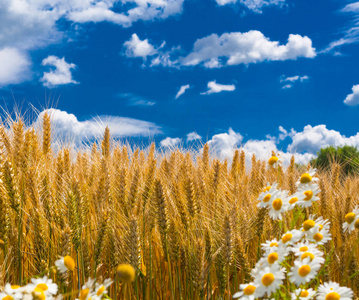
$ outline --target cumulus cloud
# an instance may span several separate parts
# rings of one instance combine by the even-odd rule
[[[182,8],[183,0],[128,0],[124,1],[112,0],[80,0],[76,1],[62,0],[9,0],[0,2],[0,51],[13,48],[22,53],[24,59],[30,50],[42,48],[60,41],[72,35],[70,31],[62,31],[58,25],[61,20],[66,20],[71,23],[106,22],[110,22],[125,27],[129,27],[135,22],[142,20],[147,21],[158,19],[164,19],[182,12]],[[19,65],[25,65],[20,62],[10,69],[11,75],[18,73],[18,77],[8,83],[19,83],[25,80],[29,75],[30,68],[27,65],[27,72],[17,72]],[[9,63],[7,67],[9,70]]]
[[[101,116],[80,122],[75,115],[56,109],[47,109],[39,114],[35,126],[41,126],[44,115],[46,111],[50,116],[52,123],[52,128],[54,139],[59,139],[65,141],[78,143],[97,138],[101,138],[106,127],[108,126],[113,137],[118,138],[152,136],[162,133],[160,127],[153,123],[136,119],[123,117],[107,116]]]
[[[175,97],[175,99],[177,99],[182,95],[184,94],[186,90],[190,88],[190,85],[189,84],[181,86],[179,91],[178,92]]]
[[[334,146],[336,147],[346,145],[359,146],[359,133],[353,136],[347,137],[343,135],[339,132],[334,130],[330,130],[326,128],[326,125],[320,125],[312,127],[310,124],[304,127],[303,131],[295,133],[292,139],[292,143],[289,145],[287,150],[291,152],[306,152],[312,154],[316,154],[316,152],[323,148],[330,146]]]
[[[174,148],[180,144],[182,140],[179,138],[172,138],[168,137],[164,139],[160,142],[161,147],[168,148]]]
[[[131,57],[141,57],[145,60],[147,56],[151,56],[157,53],[157,51],[148,41],[148,39],[142,40],[140,40],[140,39],[136,33],[134,33],[131,38],[130,40],[125,42],[124,45],[126,49],[126,56]]]
[[[270,6],[282,6],[285,2],[285,0],[216,0],[216,1],[220,6],[230,4],[236,3],[240,3],[248,8],[248,9],[258,13],[262,12],[263,7]]]
[[[71,84],[78,84],[78,81],[73,80],[71,70],[77,66],[75,64],[66,62],[64,57],[60,58],[52,55],[50,55],[42,61],[42,66],[51,66],[55,68],[49,72],[45,72],[41,80],[44,86],[49,87],[54,87],[60,85]]]
[[[278,137],[267,135],[267,139],[259,140],[250,139],[245,142],[241,134],[230,129],[228,133],[222,133],[213,136],[209,143],[211,147],[212,154],[216,155],[223,159],[226,158],[232,159],[235,149],[240,149],[246,152],[247,158],[247,162],[250,163],[250,158],[254,153],[258,159],[267,160],[273,151],[277,153],[283,158],[285,167],[289,164],[291,156],[294,155],[296,162],[302,164],[307,164],[311,159],[315,158],[318,151],[322,148],[333,146],[335,147],[347,145],[354,146],[359,148],[359,132],[355,135],[347,137],[339,132],[334,130],[327,129],[325,125],[318,125],[316,126],[306,125],[302,131],[296,132],[293,128],[289,131],[285,130],[281,125],[279,128],[279,133]],[[291,138],[286,150],[280,146],[282,141],[287,138]]]
[[[202,138],[199,134],[195,132],[190,132],[192,133],[188,133],[187,136],[187,142],[190,142],[196,140],[201,140]]]
[[[214,135],[211,140],[208,141],[211,151],[214,155],[216,155],[220,157],[228,157],[232,155],[233,151],[233,149],[237,147],[242,141],[244,136],[240,135],[242,134],[236,133],[231,127],[228,132],[229,133],[222,133]]]
[[[31,63],[27,55],[21,51],[15,48],[4,48],[0,50],[0,87],[5,86],[9,84],[14,84],[19,83],[27,79],[29,79],[30,75],[30,67]]]
[[[194,45],[192,52],[185,57],[181,59],[182,64],[188,66],[193,66],[203,63],[205,67],[220,67],[224,65],[233,65],[255,63],[266,61],[273,61],[294,60],[300,57],[312,58],[316,56],[315,48],[312,47],[312,42],[310,38],[305,36],[290,34],[286,45],[281,45],[276,41],[271,41],[259,31],[252,30],[244,33],[239,32],[225,33],[220,36],[214,34],[197,40]]]
[[[207,85],[208,89],[206,92],[202,92],[201,95],[207,95],[215,93],[219,93],[223,91],[234,91],[235,89],[235,85],[229,85],[219,84],[215,82],[217,81],[209,81]]]
[[[345,98],[344,103],[350,106],[354,106],[359,105],[359,83],[358,85],[354,85],[352,88],[352,93],[347,95],[346,100]]]

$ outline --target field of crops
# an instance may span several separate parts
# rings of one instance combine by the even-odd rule
[[[356,299],[359,295],[359,211],[355,210],[359,197],[359,177],[342,175],[340,166],[335,163],[329,171],[313,173],[309,166],[297,166],[293,157],[288,168],[282,167],[275,154],[268,153],[268,161],[258,161],[254,155],[251,159],[251,166],[246,166],[245,153],[238,149],[228,161],[209,156],[210,150],[207,144],[197,153],[176,150],[165,153],[156,151],[154,144],[146,150],[132,149],[112,140],[107,129],[104,138],[90,149],[82,151],[64,146],[56,153],[51,148],[51,126],[49,116],[45,115],[42,129],[38,132],[25,126],[21,120],[12,123],[10,128],[0,127],[0,165],[1,171],[0,196],[0,299],[54,299],[60,292],[67,299],[148,299],[231,299],[236,294],[243,299],[267,298],[284,299],[312,299],[310,293],[318,290],[317,299],[335,300],[342,299]],[[294,251],[304,246],[312,250],[314,257],[305,258]],[[295,271],[304,270],[302,265],[311,267],[307,280],[306,275],[296,281]],[[352,289],[339,288],[331,282],[332,288],[322,284],[331,281]],[[287,231],[291,231],[293,241],[287,243]],[[272,284],[269,273],[276,277]],[[299,294],[291,295],[300,287]],[[263,257],[262,263],[256,264]]]

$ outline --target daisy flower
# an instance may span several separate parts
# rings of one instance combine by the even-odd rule
[[[273,265],[274,263],[278,263],[282,262],[285,258],[287,253],[284,247],[279,247],[275,250],[269,251],[265,253],[261,259],[259,261],[264,267]]]
[[[283,236],[282,234],[281,243],[286,246],[292,245],[295,243],[296,243],[301,240],[304,234],[303,231],[294,229],[293,230],[286,232]]]
[[[301,261],[294,261],[294,266],[291,268],[291,272],[289,272],[290,280],[292,282],[298,286],[302,284],[306,283],[313,279],[317,274],[321,266],[319,262],[317,261],[312,260],[311,262],[310,257],[308,257]]]
[[[46,275],[42,278],[32,278],[30,283],[24,287],[25,292],[29,294],[34,293],[38,293],[43,292],[47,298],[53,296],[51,295],[56,295],[58,288],[57,284],[53,283],[52,279],[48,279]]]
[[[267,207],[271,204],[272,200],[272,193],[276,191],[274,188],[273,191],[268,191],[264,192],[259,195],[258,201],[260,201],[257,205],[257,207],[263,208]]]
[[[316,182],[320,179],[316,178],[313,178],[313,177],[315,174],[317,169],[310,168],[310,170],[302,174],[300,178],[296,183],[299,187],[300,186],[311,184]]]
[[[296,252],[295,255],[301,261],[302,261],[307,258],[311,259],[309,260],[311,261],[315,261],[321,264],[324,264],[325,260],[323,257],[323,253],[320,250],[316,249],[313,248],[313,249],[303,252]]]
[[[320,191],[319,187],[315,184],[316,185],[308,185],[302,186],[298,189],[297,193],[294,194],[298,199],[299,200],[295,203],[303,208],[312,206],[312,203],[320,199],[317,195]]]
[[[0,292],[0,299],[2,300],[2,299],[6,300],[9,299],[13,300],[22,299],[22,296],[23,288],[17,285],[11,285],[8,283],[6,283],[5,286],[4,290],[1,294]]]
[[[273,220],[282,219],[282,213],[286,212],[289,208],[289,204],[287,196],[287,192],[278,190],[274,193],[273,194],[270,202],[268,206],[270,208],[269,211],[269,215]]]
[[[93,288],[95,281],[94,279],[89,278],[87,282],[82,286],[82,288],[79,293],[79,298],[75,299],[78,300],[87,300],[89,299],[94,300],[96,296],[95,295],[93,289]],[[100,297],[97,297],[97,299],[100,299]]]
[[[95,292],[96,296],[97,296],[101,297],[103,294],[107,294],[107,290],[106,289],[114,282],[110,279],[107,279],[101,284],[96,283],[95,286]]]
[[[325,283],[319,286],[317,294],[317,300],[351,300],[353,296],[353,292],[350,288],[344,287],[340,287],[338,283],[334,282],[328,282],[330,283]]]
[[[295,245],[296,246],[291,247],[291,251],[293,252],[295,256],[302,256],[305,252],[309,252],[319,256],[321,253],[321,252],[317,247],[317,245],[310,243],[307,241],[305,242],[300,242]]]
[[[250,284],[241,284],[240,287],[240,291],[234,294],[233,297],[234,298],[240,298],[244,300],[253,300],[258,297],[256,295],[256,290],[258,286],[253,283],[248,283]]]
[[[281,159],[278,154],[277,156],[275,152],[272,152],[272,156],[269,158],[268,163],[269,166],[275,168],[280,164],[282,163],[282,159]]]
[[[65,257],[61,257],[59,260],[55,261],[55,264],[58,269],[61,272],[59,273],[64,273],[69,270],[69,271],[73,271],[75,268],[75,263],[71,256],[63,256]]]
[[[353,231],[356,227],[359,228],[359,221],[358,223],[359,217],[359,206],[356,206],[353,212],[348,213],[345,217],[345,221],[342,226],[343,226],[343,230],[344,232],[348,231],[349,233]]]
[[[288,196],[289,210],[291,210],[296,206],[299,199],[297,193],[292,194],[294,195]]]
[[[262,246],[262,250],[268,252],[266,251],[276,250],[278,248],[279,244],[280,243],[276,240],[278,239],[274,239],[272,240],[267,240],[266,243],[262,243],[261,246]]]
[[[266,294],[268,296],[277,290],[282,283],[285,277],[284,273],[286,269],[280,268],[279,264],[274,264],[269,267],[265,267],[263,270],[260,270],[254,279],[254,284],[258,286],[256,289],[256,297],[258,298],[262,297]]]
[[[300,289],[297,289],[291,294],[292,298],[290,299],[295,300],[302,300],[313,299],[316,293],[312,288],[308,289],[304,289],[298,288]]]
[[[323,245],[329,241],[331,240],[331,234],[328,229],[322,229],[319,227],[314,227],[312,231],[311,229],[307,234],[306,237],[308,240],[313,242],[319,245]]]

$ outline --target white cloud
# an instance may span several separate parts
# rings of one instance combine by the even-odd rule
[[[21,51],[15,48],[4,48],[0,50],[0,87],[5,86],[9,84],[14,84],[19,83],[27,79],[29,79],[30,75],[30,71],[29,71],[31,63],[29,59],[26,54]]]
[[[286,45],[281,45],[276,41],[271,41],[259,31],[253,30],[243,33],[239,32],[225,33],[220,36],[214,34],[197,40],[194,45],[193,50],[190,54],[185,57],[181,58],[182,65],[192,66],[204,63],[205,68],[215,65],[218,67],[225,65],[233,65],[255,63],[266,61],[273,61],[294,60],[300,57],[312,58],[316,56],[315,48],[313,48],[311,39],[305,36],[290,34]]]
[[[196,140],[200,140],[203,138],[200,135],[195,132],[190,132],[192,133],[188,133],[187,136],[187,142],[190,142]]]
[[[108,126],[112,136],[117,138],[126,137],[151,136],[162,133],[159,126],[150,122],[124,117],[104,116],[100,116],[89,120],[79,121],[75,115],[56,109],[48,109],[47,112],[51,117],[54,140],[58,139],[71,142],[80,143],[84,141],[102,137],[106,126]],[[43,117],[45,110],[39,114],[35,126],[41,126]]]
[[[312,127],[310,124],[304,127],[303,132],[297,132],[292,138],[292,143],[289,145],[287,150],[291,152],[305,152],[309,153],[314,154],[322,148],[327,147],[332,145],[336,147],[346,145],[359,146],[359,133],[353,136],[347,137],[343,135],[339,132],[334,130],[330,130],[326,128],[326,125],[320,125]]]
[[[151,56],[157,53],[157,49],[156,51],[153,46],[148,41],[148,39],[142,40],[140,40],[138,36],[135,32],[130,39],[130,40],[125,42],[124,45],[126,48],[126,56],[131,57],[141,57],[145,60],[147,56]]]
[[[233,151],[233,149],[237,147],[242,141],[243,140],[243,136],[241,134],[237,133],[230,128],[228,132],[229,133],[224,133],[218,134],[213,136],[211,140],[207,141],[210,147],[211,153],[220,157],[228,157],[232,155]]]
[[[350,106],[354,106],[359,105],[359,83],[358,85],[354,85],[352,88],[352,91],[353,93],[347,95],[346,100],[345,98],[344,103]]]
[[[304,82],[308,80],[309,80],[309,76],[306,75],[302,76],[297,75],[289,77],[282,75],[280,79],[280,82],[284,83],[288,83],[283,86],[282,85],[282,89],[288,89],[292,88],[294,83],[297,82]]]
[[[307,75],[301,76],[298,75],[290,77],[285,77],[284,74],[280,80],[282,82],[294,82],[298,81],[302,82],[307,80],[310,78]]]
[[[173,148],[177,146],[181,143],[182,140],[179,138],[172,138],[168,137],[164,139],[160,142],[161,147],[168,148]]]
[[[120,98],[128,100],[127,101],[127,105],[132,106],[152,106],[156,104],[156,102],[152,100],[149,100],[141,96],[130,93],[120,93],[116,95]]]
[[[70,30],[62,31],[58,26],[63,19],[70,23],[105,22],[110,22],[124,27],[128,27],[139,20],[148,21],[159,19],[164,19],[182,12],[182,8],[183,0],[125,0],[121,1],[117,0],[7,0],[0,3],[0,51],[15,48],[24,57],[28,56],[30,50],[43,48],[51,44],[57,43],[63,39],[71,37],[71,30],[77,30],[78,26],[65,26]],[[30,74],[30,69],[28,65],[26,72],[21,72],[14,80],[9,80],[8,84],[13,83],[20,83],[28,78]],[[12,67],[11,76],[15,73],[22,61]],[[165,62],[165,58],[161,56],[163,65]]]
[[[56,68],[49,72],[45,72],[41,80],[44,86],[51,87],[67,84],[78,84],[78,81],[73,80],[71,70],[77,66],[75,64],[66,62],[64,57],[60,58],[52,55],[50,55],[42,61],[42,66],[52,66]]]
[[[249,9],[255,12],[260,13],[262,12],[262,8],[264,7],[273,5],[278,6],[282,6],[285,2],[285,0],[236,0],[216,0],[217,4],[222,6],[223,5],[231,4],[239,2],[240,3],[245,6]]]
[[[207,95],[215,93],[219,93],[223,91],[234,91],[235,89],[235,85],[225,85],[216,83],[216,81],[209,81],[207,85],[208,89],[206,92],[202,92],[201,95]]]
[[[282,89],[289,89],[293,87],[293,85],[291,84],[287,84],[283,86]]]
[[[178,92],[175,97],[175,99],[177,99],[182,95],[184,94],[186,90],[190,88],[190,85],[189,84],[181,86],[179,91]]]
[[[226,158],[232,158],[235,149],[240,149],[245,150],[247,162],[250,163],[251,157],[254,153],[258,159],[267,160],[270,156],[273,150],[282,157],[284,166],[289,164],[291,157],[293,154],[297,163],[306,164],[312,159],[316,157],[317,152],[322,148],[333,146],[335,147],[347,145],[354,146],[359,148],[359,132],[355,135],[347,137],[339,132],[334,130],[327,129],[325,125],[314,126],[308,125],[304,127],[303,131],[297,132],[292,128],[289,132],[280,125],[278,138],[267,134],[267,139],[261,140],[248,140],[244,142],[241,134],[237,133],[230,129],[229,134],[225,133],[214,135],[209,142],[211,148],[212,154],[216,155],[223,159]],[[280,142],[289,137],[291,141],[285,151],[280,148]]]
[[[347,44],[350,44],[359,42],[359,2],[355,2],[353,3],[347,4],[344,8],[340,10],[341,13],[354,15],[349,25],[350,26],[344,26],[347,28],[341,33],[345,36],[331,42],[325,49],[320,52],[323,53],[328,53],[332,52],[335,55],[340,55],[340,53],[335,49]]]

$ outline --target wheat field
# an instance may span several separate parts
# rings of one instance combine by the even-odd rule
[[[359,298],[359,230],[349,234],[343,232],[342,225],[346,214],[359,204],[359,177],[342,175],[340,164],[334,164],[330,171],[318,172],[321,199],[300,212],[288,211],[280,222],[271,220],[266,209],[257,207],[257,198],[267,184],[277,182],[279,187],[295,193],[296,182],[307,166],[297,166],[293,157],[288,168],[270,168],[267,162],[251,156],[251,166],[246,166],[245,151],[236,150],[231,160],[222,160],[211,156],[208,144],[204,144],[202,152],[179,150],[164,152],[157,151],[154,144],[143,150],[126,146],[113,140],[107,128],[104,133],[103,140],[93,144],[92,148],[81,150],[64,146],[58,152],[51,149],[51,118],[45,113],[41,130],[26,127],[21,118],[0,127],[0,168],[1,172],[0,193],[0,289],[8,282],[24,286],[33,277],[46,275],[56,283],[66,299],[75,299],[81,287],[90,277],[100,281],[110,277],[115,281],[109,288],[107,298],[117,299],[232,299],[240,284],[251,281],[250,272],[262,254],[261,243],[274,238],[280,239],[284,232],[302,224],[312,213],[330,221],[332,240],[324,248],[329,258],[320,277],[321,282],[332,280],[351,288]],[[72,273],[60,274],[53,268],[55,260],[64,255],[72,256],[77,266]],[[116,267],[120,264],[131,264],[136,272],[135,280],[127,285],[117,279]],[[285,280],[284,286],[291,285]]]

